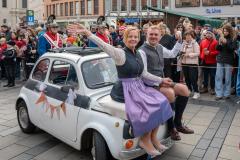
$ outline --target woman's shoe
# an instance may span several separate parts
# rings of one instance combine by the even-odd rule
[[[155,149],[156,150],[152,150],[148,151],[148,150],[141,141],[140,143],[139,141],[139,146],[140,148],[145,150],[147,154],[151,156],[151,158],[153,158],[162,154],[162,153]]]
[[[169,149],[167,146],[161,144],[160,147],[156,145],[154,145],[155,147],[161,154],[165,151]]]

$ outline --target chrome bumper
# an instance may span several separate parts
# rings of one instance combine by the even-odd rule
[[[119,156],[121,160],[126,160],[136,158],[145,154],[146,153],[143,149],[139,148],[136,148],[131,150],[121,151],[119,154]],[[161,143],[165,145],[169,148],[171,148],[175,143],[169,136],[168,138],[161,140]]]

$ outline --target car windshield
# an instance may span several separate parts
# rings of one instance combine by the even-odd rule
[[[82,65],[82,71],[85,82],[87,86],[88,87],[92,89],[100,88],[103,87],[114,84],[118,78],[117,77],[117,73],[114,61],[110,58],[103,58],[101,59],[96,59],[85,62]]]

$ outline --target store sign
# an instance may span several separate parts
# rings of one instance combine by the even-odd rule
[[[207,10],[206,8],[206,13],[209,14],[211,14],[222,13],[222,10],[218,8],[208,8]]]
[[[124,18],[125,23],[130,23],[139,22],[139,18]]]
[[[26,12],[27,16],[27,21],[28,25],[34,25],[34,11],[32,10],[27,10],[27,14]]]

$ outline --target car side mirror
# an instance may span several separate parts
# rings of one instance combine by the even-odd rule
[[[68,93],[70,89],[74,90],[74,86],[70,85],[66,85],[64,86],[63,86],[59,89],[63,92]]]

